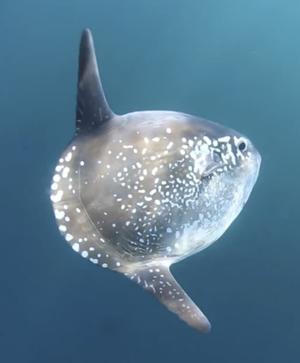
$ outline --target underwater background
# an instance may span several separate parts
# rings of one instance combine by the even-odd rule
[[[300,239],[299,235],[300,169],[299,155],[300,139],[300,2],[296,0],[223,0],[86,0],[16,1],[0,0],[0,38],[1,186],[0,321],[0,363],[85,363],[89,362],[154,363],[166,362],[241,363],[300,363]],[[51,178],[57,159],[74,133],[78,45],[82,29],[87,26],[92,29],[103,83],[109,103],[116,113],[147,109],[168,109],[195,114],[231,127],[245,134],[255,143],[263,158],[259,179],[243,212],[219,241],[206,250],[172,267],[174,275],[212,322],[212,332],[203,336],[185,324],[139,287],[120,275],[99,268],[83,259],[68,246],[58,232],[49,199]]]

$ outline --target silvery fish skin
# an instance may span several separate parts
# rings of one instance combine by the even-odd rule
[[[209,321],[176,281],[169,270],[171,265],[207,247],[221,237],[243,208],[257,179],[261,161],[260,155],[249,139],[234,130],[201,118],[183,113],[168,111],[144,111],[118,115],[112,112],[107,102],[101,85],[91,31],[85,30],[82,35],[80,48],[76,122],[76,130],[74,138],[62,154],[55,169],[51,190],[51,199],[60,232],[75,251],[97,265],[120,272],[156,296],[160,302],[191,326],[203,332],[211,330]]]

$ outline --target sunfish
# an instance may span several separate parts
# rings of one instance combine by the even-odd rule
[[[202,332],[210,331],[210,324],[207,318],[176,281],[169,270],[171,265],[204,249],[220,238],[241,211],[247,200],[257,179],[261,161],[260,155],[249,139],[234,130],[204,119],[183,113],[167,111],[144,111],[118,115],[111,110],[105,97],[100,79],[91,31],[87,29],[82,34],[80,48],[75,135],[62,154],[56,166],[51,187],[51,199],[59,230],[74,250],[96,265],[120,272],[150,292],[163,304],[188,324]]]

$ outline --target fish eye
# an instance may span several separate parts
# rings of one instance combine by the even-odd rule
[[[247,144],[246,140],[242,139],[240,139],[237,146],[239,150],[239,151],[244,152],[247,148]]]

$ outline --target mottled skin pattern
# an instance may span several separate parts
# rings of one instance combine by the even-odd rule
[[[221,236],[240,212],[248,198],[257,178],[260,164],[260,156],[249,140],[237,132],[217,124],[187,114],[165,111],[152,111],[136,112],[121,116],[114,115],[107,105],[97,73],[91,34],[87,31],[83,36],[82,44],[88,55],[80,59],[79,83],[77,117],[77,134],[60,158],[53,179],[51,198],[60,230],[76,252],[96,264],[121,272],[151,292],[164,304],[189,324],[202,331],[207,331],[210,326],[206,318],[177,283],[169,271],[170,265],[207,247]],[[94,107],[96,101],[99,105]]]

